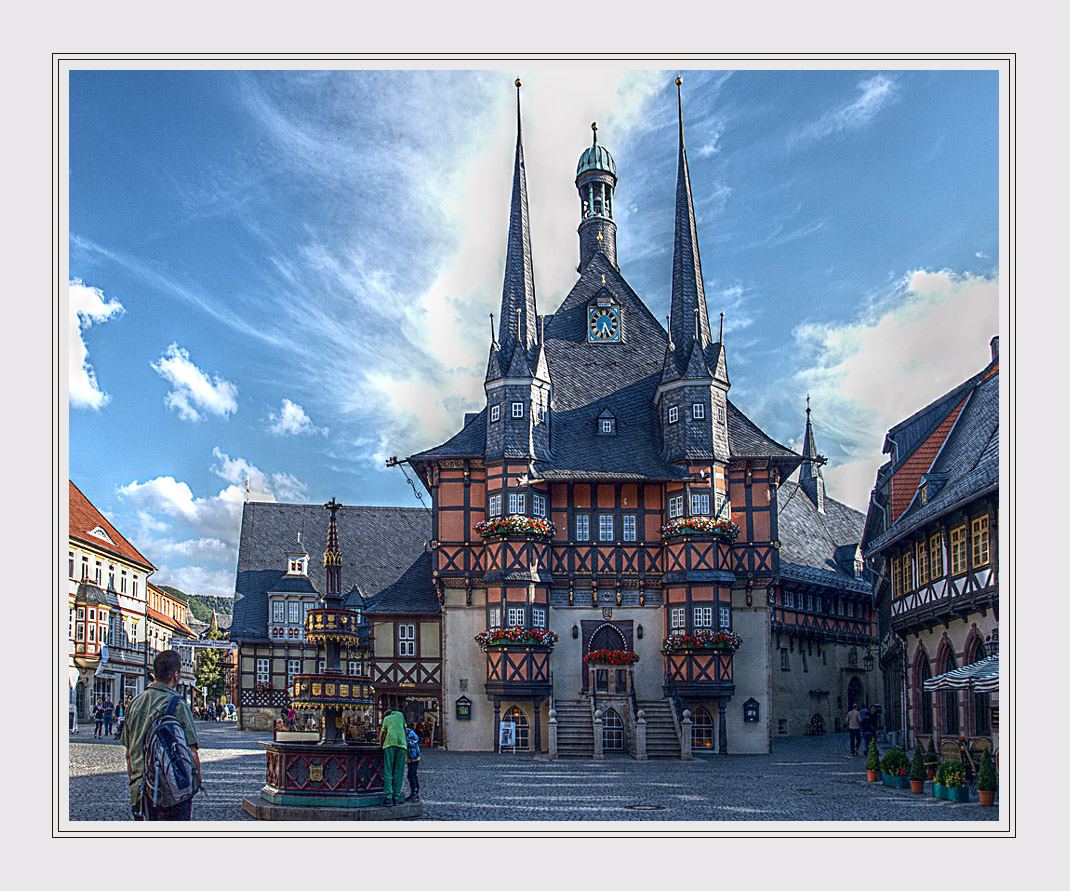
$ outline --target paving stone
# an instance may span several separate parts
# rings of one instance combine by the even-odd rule
[[[998,821],[998,809],[948,802],[908,792],[865,781],[864,758],[849,756],[844,733],[816,738],[776,738],[771,755],[698,755],[691,763],[662,759],[639,762],[626,755],[607,755],[605,760],[565,759],[554,761],[528,754],[458,753],[424,748],[420,771],[422,821],[778,821]],[[257,821],[243,811],[242,798],[257,799],[265,778],[266,755],[259,743],[270,739],[270,733],[238,732],[233,723],[197,722],[206,794],[196,796],[194,821]],[[94,740],[91,728],[70,736],[69,784],[71,820],[131,821],[125,770],[125,750],[115,739]]]

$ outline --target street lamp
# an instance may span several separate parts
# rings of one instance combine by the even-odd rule
[[[874,670],[875,660],[873,654],[867,650],[867,653],[863,659],[864,670],[868,672]]]
[[[993,630],[991,634],[986,640],[984,646],[985,652],[987,656],[997,655],[999,651],[998,627]]]

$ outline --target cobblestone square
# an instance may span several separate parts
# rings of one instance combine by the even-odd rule
[[[551,761],[529,755],[453,753],[435,749],[424,751],[420,771],[423,822],[436,821],[906,821],[962,822],[981,821],[983,829],[998,829],[999,808],[981,808],[976,802],[957,804],[910,793],[866,782],[863,757],[848,754],[845,734],[775,739],[772,755],[698,756],[692,763],[669,760],[634,761],[630,756],[610,756],[601,762],[574,759]],[[241,798],[257,796],[265,778],[266,756],[259,742],[269,740],[269,733],[237,732],[232,723],[197,723],[206,794],[197,796],[193,818],[198,821],[240,821],[262,825],[242,811]],[[90,727],[70,736],[70,820],[131,821],[127,790],[124,748],[115,740],[94,740]]]

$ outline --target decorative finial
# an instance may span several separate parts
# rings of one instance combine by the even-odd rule
[[[723,332],[724,312],[720,312],[720,317],[719,342],[723,344]]]
[[[695,338],[702,347],[701,337],[700,320],[699,310],[696,306],[694,310],[695,330]]]
[[[811,411],[810,406],[810,395],[808,394],[807,393],[806,400],[807,405],[806,409],[806,413],[809,415]]]
[[[682,85],[682,78],[678,76],[675,80],[675,84],[679,87],[678,88]]]
[[[496,342],[494,326],[494,314],[490,312],[490,320],[492,340],[492,345]]]
[[[597,123],[592,121],[593,141],[595,145],[597,142]]]
[[[670,351],[674,351],[675,347],[672,339],[671,322],[671,316],[667,314],[666,318],[668,335],[669,335],[669,347]]]
[[[521,81],[518,76],[515,81],[515,85],[518,90],[522,85]]]

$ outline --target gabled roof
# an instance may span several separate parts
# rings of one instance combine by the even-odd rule
[[[886,529],[865,545],[868,556],[939,516],[964,505],[989,492],[999,490],[999,376],[998,368],[986,376],[980,375],[971,379],[974,385],[930,470],[934,474],[946,475],[946,482],[924,505],[916,496],[903,513]]]
[[[373,602],[364,610],[367,615],[420,615],[439,614],[441,608],[432,580],[433,554],[428,551],[419,555],[409,568],[403,573],[399,579],[375,597]]]
[[[864,518],[862,513],[826,495],[824,502],[825,510],[822,514],[797,483],[785,480],[777,491],[779,550],[782,573],[787,576],[858,591],[870,591],[869,583],[848,573],[836,559],[837,550],[845,546],[857,544],[861,540]]]
[[[69,480],[69,533],[71,537],[95,549],[115,555],[143,567],[150,572],[156,569],[92,504],[73,482]],[[106,541],[98,535],[93,534],[93,529],[101,528],[111,541]]]
[[[310,583],[316,591],[325,591],[324,571],[322,555],[326,547],[328,516],[321,505],[250,502],[244,504],[235,590],[236,598],[231,628],[231,640],[267,640],[268,614],[268,591],[277,590],[285,575],[286,551],[298,533],[312,558],[309,562]],[[430,513],[422,508],[343,506],[337,512],[338,537],[342,557],[341,590],[350,592],[346,599],[346,607],[363,606],[360,596],[371,598],[397,581],[423,551],[431,532]]]

